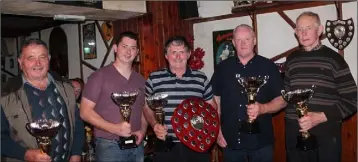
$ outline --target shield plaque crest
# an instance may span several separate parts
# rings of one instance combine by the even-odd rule
[[[352,40],[354,33],[354,23],[352,18],[345,20],[328,20],[326,21],[325,30],[326,31],[325,33],[327,38],[331,45],[338,49],[338,50],[342,50],[349,45],[349,44]]]
[[[180,141],[188,147],[195,151],[200,152],[206,152],[216,141],[219,131],[220,126],[218,113],[210,104],[206,103],[203,99],[199,98],[190,98],[183,101],[175,110],[171,120],[174,132]]]

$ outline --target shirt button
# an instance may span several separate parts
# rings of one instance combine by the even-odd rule
[[[242,107],[241,103],[239,106]]]

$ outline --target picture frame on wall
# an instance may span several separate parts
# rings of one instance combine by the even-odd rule
[[[229,29],[231,30],[227,30],[215,31],[213,33],[213,44],[214,68],[221,62],[225,60],[230,57],[235,56],[236,52],[234,47],[232,43],[233,35],[233,29]]]
[[[83,38],[83,51],[84,57],[82,57],[86,60],[87,59],[95,59],[97,58],[96,47],[96,28],[95,23],[88,23],[90,24],[85,24],[82,26]]]

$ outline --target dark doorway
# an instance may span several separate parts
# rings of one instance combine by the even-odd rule
[[[59,27],[55,27],[52,31],[50,35],[49,46],[49,51],[51,56],[50,65],[50,69],[58,74],[63,77],[68,78],[68,55],[67,38],[66,33]]]

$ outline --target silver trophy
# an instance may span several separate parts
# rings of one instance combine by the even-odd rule
[[[240,85],[244,88],[248,98],[248,104],[252,104],[256,102],[256,98],[257,94],[262,86],[266,84],[268,79],[269,79],[269,76],[248,77],[241,77],[240,74],[237,74],[236,77],[237,78]],[[260,132],[258,122],[252,119],[248,119],[247,122],[242,124],[241,127],[241,131],[246,133],[253,134],[258,133]]]
[[[115,104],[119,106],[120,112],[120,113],[125,121],[129,123],[130,122],[131,110],[132,112],[131,106],[133,105],[136,100],[138,93],[138,91],[136,90],[134,91],[126,91],[119,93],[112,93],[111,96],[112,100],[116,103]],[[136,143],[136,137],[133,135],[129,137],[120,137],[118,143],[120,148],[123,149],[127,149],[134,148],[138,147]]]
[[[50,119],[49,120],[45,119],[41,119],[34,122],[26,124],[26,128],[29,133],[36,138],[37,142],[38,145],[42,153],[44,153],[50,156],[51,156],[52,147],[51,146],[51,141],[53,137],[55,137],[58,131],[62,124],[61,125],[62,122]]]
[[[166,94],[165,94],[158,93],[154,95],[149,97],[146,99],[148,107],[154,111],[156,119],[159,124],[164,125],[165,120],[165,116],[164,107],[167,103],[168,102],[167,99],[168,95]],[[170,151],[174,145],[173,140],[171,136],[166,136],[164,141],[157,139],[155,141],[155,150],[159,152],[164,151]]]
[[[295,106],[297,115],[300,118],[306,115],[308,111],[307,103],[312,97],[314,93],[313,89],[295,89],[297,90],[287,92],[284,90],[281,91],[282,96],[288,103],[296,105]],[[302,132],[301,136],[297,136],[297,148],[298,148],[305,151],[313,149],[317,147],[317,141],[315,136],[307,131],[306,132]]]

